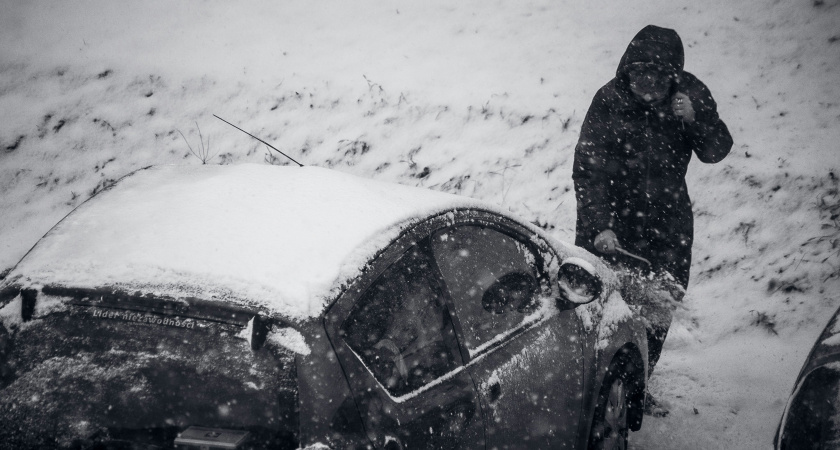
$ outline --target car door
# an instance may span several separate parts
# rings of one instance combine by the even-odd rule
[[[480,405],[473,382],[462,361],[440,279],[429,259],[427,245],[413,245],[356,295],[350,292],[328,314],[327,327],[348,380],[369,437],[377,448],[484,448],[484,429]]]
[[[432,236],[431,244],[435,260],[444,280],[454,308],[456,328],[469,371],[477,385],[485,419],[487,448],[574,448],[580,419],[583,369],[581,342],[578,338],[579,322],[573,310],[559,311],[549,294],[548,278],[542,271],[542,259],[531,243],[510,230],[474,225],[460,225],[441,230]]]

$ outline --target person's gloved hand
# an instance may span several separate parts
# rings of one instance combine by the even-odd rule
[[[695,111],[692,103],[688,95],[681,92],[677,92],[672,99],[672,108],[675,116],[679,117],[685,122],[690,124],[695,121]]]
[[[613,254],[620,245],[616,235],[611,229],[606,229],[601,232],[594,238],[593,242],[595,249],[604,254]]]

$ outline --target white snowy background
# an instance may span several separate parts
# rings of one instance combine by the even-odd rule
[[[49,228],[88,197],[134,169],[157,164],[202,164],[187,146],[199,151],[199,129],[210,154],[206,164],[288,163],[261,144],[213,117],[214,113],[254,133],[305,164],[488,200],[538,224],[560,239],[573,241],[575,210],[571,173],[574,147],[584,115],[596,90],[610,79],[628,42],[643,25],[654,24],[678,30],[686,47],[686,68],[709,86],[736,142],[730,156],[715,166],[692,161],[688,177],[696,219],[692,279],[684,306],[677,314],[660,363],[651,381],[653,393],[671,408],[665,418],[646,417],[642,431],[630,435],[633,449],[767,449],[798,371],[810,347],[840,300],[840,1],[834,0],[517,1],[344,1],[334,0],[133,2],[0,0],[0,274],[7,273]]]

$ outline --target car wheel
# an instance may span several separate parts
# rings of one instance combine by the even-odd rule
[[[608,389],[603,390],[599,396],[598,406],[596,410],[589,441],[589,449],[594,450],[623,450],[627,449],[628,422],[627,418],[628,414],[627,387],[622,377],[615,377],[608,383]]]

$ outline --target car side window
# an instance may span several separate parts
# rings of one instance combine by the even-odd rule
[[[528,245],[502,232],[489,228],[469,225],[454,227],[440,231],[432,237],[433,253],[450,294],[462,328],[464,343],[472,357],[496,338],[521,324],[527,314],[535,309],[540,289],[535,254]]]
[[[431,264],[418,247],[414,247],[382,274],[367,290],[356,303],[340,329],[347,343],[370,370],[378,381],[394,396],[402,396],[423,386],[456,368],[457,364],[454,354],[455,348],[446,342],[454,342],[454,331]]]

